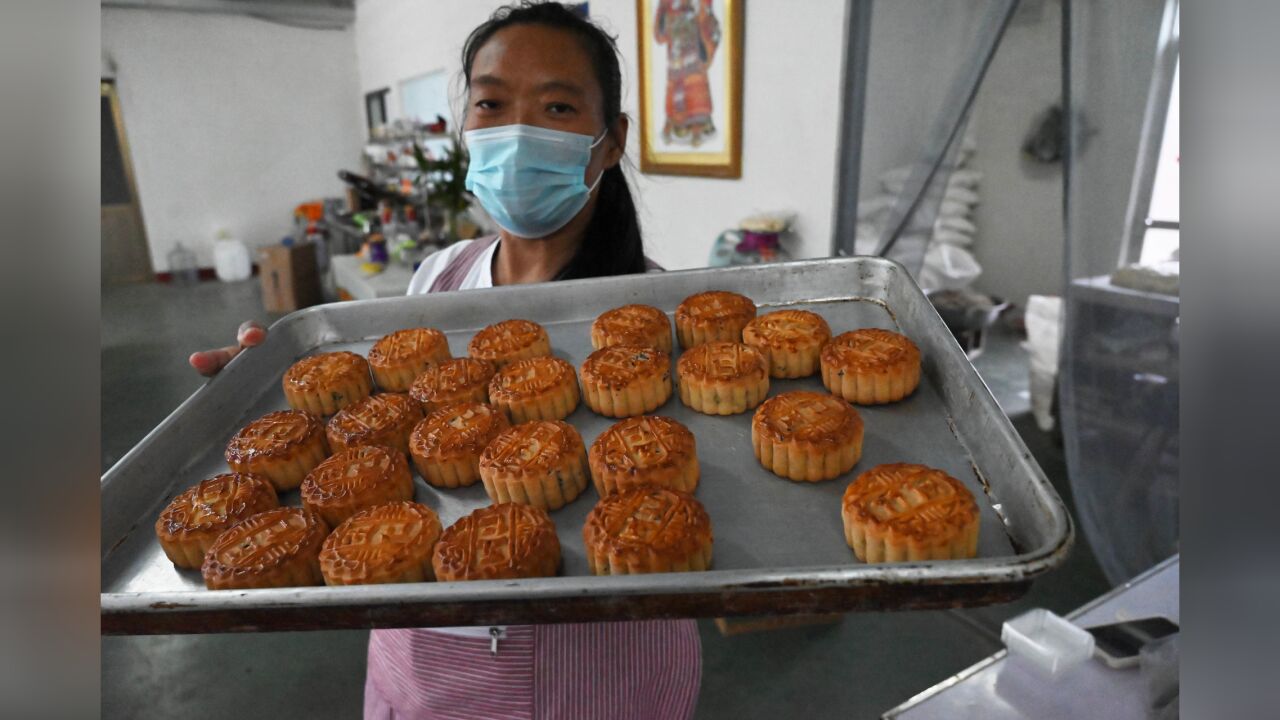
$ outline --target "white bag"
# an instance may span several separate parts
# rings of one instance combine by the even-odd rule
[[[945,227],[939,228],[935,228],[933,238],[935,242],[962,247],[970,247],[973,243],[973,236],[969,234],[959,232]]]
[[[972,235],[976,234],[977,229],[973,222],[964,217],[953,215],[947,216],[939,216],[935,222],[935,231],[944,229],[951,230],[961,233]]]
[[[927,291],[945,289],[960,289],[968,286],[981,275],[982,269],[972,254],[963,248],[954,245],[942,243],[932,243],[926,252],[918,281],[922,289]]]
[[[1062,334],[1062,298],[1054,296],[1031,295],[1028,299],[1025,322],[1028,338],[1023,345],[1029,351],[1031,409],[1038,427],[1047,432],[1053,429],[1054,421],[1051,412],[1055,382],[1058,369],[1059,351]]]
[[[975,188],[981,181],[984,175],[981,171],[969,169],[959,169],[952,172],[948,180],[948,187],[960,187]]]
[[[939,206],[939,217],[969,217],[971,210],[968,204],[958,202],[944,199]]]
[[[944,201],[950,201],[973,205],[978,203],[980,199],[979,195],[971,189],[959,186],[949,186],[944,195]]]

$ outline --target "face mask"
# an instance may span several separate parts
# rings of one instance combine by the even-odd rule
[[[464,187],[476,196],[489,215],[506,231],[522,238],[542,238],[562,228],[585,206],[591,192],[599,182],[604,172],[589,187],[585,184],[584,175],[594,147],[604,139],[604,133],[593,142],[592,136],[525,125],[509,125],[468,131],[463,134],[471,158]]]

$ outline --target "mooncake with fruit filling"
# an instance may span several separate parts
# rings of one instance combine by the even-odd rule
[[[176,496],[159,516],[155,528],[159,542],[167,557],[178,567],[196,569],[200,568],[205,553],[220,534],[236,523],[252,515],[278,506],[277,494],[271,483],[263,477],[247,473],[226,473],[204,480]]]
[[[752,423],[752,445],[756,457],[765,468],[781,477],[796,481],[816,482],[835,478],[851,469],[861,457],[864,428],[863,422],[857,410],[840,398],[822,392],[794,391],[781,394],[767,400],[755,411]]]
[[[369,365],[365,358],[352,352],[340,351],[306,357],[293,364],[286,372],[282,380],[284,394],[290,407],[323,416],[333,415],[341,409],[370,395],[373,388]]]
[[[583,397],[588,407],[599,414],[616,418],[640,415],[657,409],[669,399],[672,391],[670,359],[667,353],[650,346],[614,345],[593,352],[581,366],[580,375]]]
[[[824,318],[815,313],[801,310],[782,310],[761,315],[750,322],[743,331],[743,342],[761,351],[768,359],[770,375],[775,378],[795,378],[808,377],[818,371],[820,350],[831,337],[830,329]]]
[[[972,493],[957,480],[940,470],[917,464],[897,463],[877,466],[859,475],[845,491],[842,503],[842,516],[847,542],[859,559],[867,563],[972,558],[976,556],[980,522],[978,508]]]
[[[338,412],[327,422],[326,433],[332,452],[336,452],[362,445],[379,445],[393,448],[403,453],[408,453],[408,438],[413,428],[424,416],[420,404],[404,393],[379,393],[351,405]]]
[[[443,531],[440,521],[434,510],[415,502],[403,501],[383,504],[367,508],[353,515],[336,528],[324,541],[319,557],[321,570],[326,584],[331,586],[344,585],[420,582],[433,580],[432,553]]]
[[[474,358],[492,361],[499,369],[519,359],[547,356],[551,354],[551,346],[545,329],[537,323],[522,319],[509,319],[486,327],[477,333],[469,343],[469,355]]]
[[[218,537],[207,552],[201,569],[206,586],[210,590],[305,586],[323,584],[318,557],[323,541],[329,532],[327,526],[315,513],[300,507],[280,507],[254,515],[233,526]]]
[[[832,393],[852,402],[863,405],[897,402],[911,394],[919,384],[921,368],[921,355],[916,345],[903,335],[888,330],[869,328],[844,333],[832,339],[821,351],[821,366],[823,383]]]
[[[547,356],[516,361],[500,369],[489,383],[490,404],[506,413],[513,423],[537,420],[557,420],[569,416],[578,405],[580,397],[577,379],[573,366],[563,359]]]
[[[497,436],[485,449],[480,459],[479,470],[487,493],[494,504],[510,502],[532,505],[547,510],[556,510],[571,502],[584,491],[588,483],[588,470],[585,446],[578,431],[566,422],[556,420],[530,422],[516,425]]]
[[[758,405],[768,395],[770,378],[765,357],[755,349],[738,342],[712,342],[696,346],[684,352],[677,363],[680,398],[684,404],[699,412],[715,415],[727,415],[741,413]]]
[[[638,304],[631,304],[609,310],[598,317],[593,323],[591,329],[592,348],[596,350],[613,345],[637,345],[654,347],[669,354],[672,350],[672,331],[670,322],[666,314],[653,306]]]
[[[480,508],[460,519],[444,531],[433,552],[433,566],[437,581],[531,578],[554,576],[560,564],[561,549],[554,523],[545,511],[529,505],[505,503]]]
[[[432,328],[419,327],[399,330],[380,338],[372,347],[368,355],[368,361],[378,387],[387,392],[406,392],[417,376],[428,368],[451,358],[447,339],[443,332]]]
[[[693,295],[681,302],[675,313],[675,324],[681,347],[687,349],[704,343],[720,341],[741,342],[743,329],[757,315],[757,308],[751,299],[739,294],[725,291],[710,291]]]
[[[497,369],[491,361],[465,357],[447,360],[423,371],[413,382],[409,390],[410,396],[422,405],[424,412],[428,413],[445,405],[461,401],[488,402],[488,386]]]
[[[330,527],[335,527],[352,515],[366,507],[394,501],[411,500],[414,494],[413,480],[405,456],[397,450],[382,446],[359,446],[338,453],[327,459],[309,473],[301,485],[301,497],[303,505],[317,513]]]
[[[415,428],[410,439],[410,454],[419,473],[428,483],[435,487],[454,488],[468,486],[480,479],[479,464],[481,454],[494,438],[511,426],[506,415],[488,405],[471,401],[464,401],[446,405],[430,413]]]
[[[661,416],[644,416],[625,419],[611,426],[592,443],[588,455],[592,479],[599,494],[603,496],[641,485],[668,487],[691,493],[697,488],[700,472],[694,434],[675,419]]]
[[[237,472],[258,474],[268,479],[278,491],[290,490],[299,486],[306,475],[329,454],[323,423],[320,418],[299,410],[271,412],[242,428],[230,441],[225,451],[225,458],[231,469]]]
[[[596,575],[694,571],[706,570],[711,566],[713,538],[711,521],[703,506],[690,494],[667,488],[641,486],[602,498],[588,515],[582,532],[590,571]]]

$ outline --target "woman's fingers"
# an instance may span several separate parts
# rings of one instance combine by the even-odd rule
[[[195,352],[189,358],[189,364],[203,376],[214,376],[228,363],[245,348],[252,347],[260,344],[266,339],[267,330],[253,320],[244,322],[237,330],[237,345],[212,350]]]
[[[254,321],[250,320],[242,324],[238,329],[237,338],[239,345],[243,348],[256,346],[265,340],[267,332],[263,327]]]
[[[228,346],[223,348],[193,353],[189,358],[189,362],[196,371],[207,377],[215,375],[241,351],[241,346]]]

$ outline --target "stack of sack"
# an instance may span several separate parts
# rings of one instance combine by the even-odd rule
[[[931,227],[924,230],[915,230],[909,225],[900,241],[928,234],[923,265],[917,279],[924,290],[959,289],[970,286],[983,270],[970,251],[977,232],[973,219],[973,210],[980,200],[979,189],[983,173],[966,167],[973,154],[974,142],[967,137],[958,150],[953,168],[946,180],[936,218]],[[876,251],[892,209],[901,197],[913,166],[901,166],[885,171],[879,178],[880,192],[860,202],[855,247],[856,254],[871,254]]]

